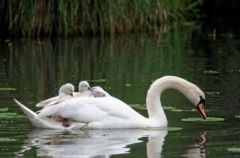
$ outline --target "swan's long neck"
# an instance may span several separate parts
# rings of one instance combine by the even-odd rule
[[[167,119],[161,104],[160,98],[163,91],[170,88],[178,90],[186,96],[187,96],[187,86],[189,82],[185,80],[178,77],[172,76],[165,76],[153,82],[148,91],[147,94],[146,102],[148,110],[149,118],[158,121],[156,122],[160,122],[163,124],[167,125]]]

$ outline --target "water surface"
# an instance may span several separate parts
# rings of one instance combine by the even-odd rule
[[[240,119],[234,116],[240,115],[239,105],[240,95],[240,41],[238,36],[221,35],[213,36],[211,32],[201,32],[201,29],[176,27],[163,33],[159,36],[139,35],[122,36],[115,38],[103,38],[59,39],[49,40],[45,39],[33,40],[26,39],[16,40],[2,40],[0,46],[0,87],[13,88],[0,90],[0,113],[15,113],[23,115],[12,99],[17,98],[33,110],[38,110],[34,105],[39,101],[57,94],[59,87],[63,84],[69,82],[74,84],[77,90],[79,80],[87,80],[92,85],[100,85],[112,95],[127,103],[140,113],[147,117],[145,105],[145,98],[147,90],[152,81],[165,75],[174,75],[182,77],[198,85],[206,94],[207,102],[206,107],[208,116],[225,118],[224,122],[182,122],[181,118],[200,117],[198,112],[191,111],[194,107],[184,96],[173,90],[166,91],[161,98],[163,105],[177,108],[183,110],[180,112],[165,110],[170,127],[181,127],[182,130],[173,131],[154,129],[156,130],[105,130],[67,131],[41,130],[33,128],[28,120],[22,117],[6,118],[0,118],[0,156],[15,157],[35,157],[39,156],[60,157],[142,157],[186,157],[190,158],[197,157],[239,157],[239,153],[233,153],[226,150],[231,147],[240,148]]]

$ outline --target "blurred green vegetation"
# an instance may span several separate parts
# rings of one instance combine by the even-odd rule
[[[159,33],[162,26],[175,21],[186,21],[199,15],[199,7],[202,3],[202,0],[129,0],[127,1],[121,0],[54,0],[50,1],[46,0],[15,0],[13,1],[5,0],[0,1],[0,17],[1,21],[0,32],[0,36],[11,37],[18,37],[65,36],[76,36],[85,34],[89,35],[96,34],[110,34],[112,35],[120,33],[139,32],[144,32]]]
[[[79,80],[88,80],[92,86],[97,85],[102,86],[116,96],[122,96],[122,99],[127,100],[130,96],[124,91],[128,88],[137,91],[129,100],[132,103],[144,103],[147,89],[153,80],[167,74],[183,75],[186,73],[185,68],[185,48],[190,46],[190,41],[192,29],[184,29],[184,27],[176,26],[169,32],[163,33],[159,36],[139,35],[123,35],[116,38],[105,37],[105,38],[98,37],[90,38],[87,37],[74,39],[42,40],[34,40],[24,39],[16,41],[10,41],[1,47],[6,57],[2,56],[5,61],[0,62],[4,65],[0,71],[2,75],[2,87],[13,87],[17,89],[17,92],[21,92],[19,98],[29,101],[38,101],[47,97],[55,95],[58,90],[59,86],[67,82],[73,83],[77,87]],[[190,75],[186,75],[185,78],[191,79]]]

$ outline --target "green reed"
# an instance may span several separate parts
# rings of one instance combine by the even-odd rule
[[[112,35],[120,33],[137,32],[149,32],[158,33],[160,27],[173,21],[186,21],[189,17],[198,16],[198,7],[202,2],[202,0],[79,0],[50,0],[52,1],[44,0],[21,0],[9,1],[5,0],[0,3],[0,7],[2,11],[0,12],[1,24],[3,22],[1,35],[4,34],[8,36],[39,37],[40,36],[75,36],[85,34],[112,34]]]

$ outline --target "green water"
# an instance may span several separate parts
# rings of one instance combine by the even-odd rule
[[[230,148],[240,148],[240,119],[235,116],[240,115],[239,103],[240,99],[240,40],[237,36],[221,35],[216,37],[209,33],[203,33],[198,29],[177,27],[163,33],[157,37],[146,35],[136,36],[138,35],[122,36],[113,39],[96,37],[95,38],[39,40],[2,40],[0,46],[0,153],[0,157],[108,157],[184,157],[216,157],[220,158],[233,157],[240,157],[239,152],[231,152]],[[166,91],[161,98],[162,103],[166,108],[166,113],[170,127],[180,127],[175,130],[107,130],[73,131],[40,130],[33,127],[13,101],[13,98],[17,98],[33,110],[39,110],[34,106],[38,101],[56,95],[60,86],[65,83],[70,82],[77,87],[79,80],[88,80],[92,86],[100,85],[112,95],[127,103],[140,113],[147,116],[145,105],[145,98],[147,90],[152,81],[165,75],[175,75],[186,79],[196,84],[205,92],[207,100],[206,107],[207,115],[213,117],[224,118],[224,121],[214,122],[185,122],[180,120],[187,118],[195,118],[200,117],[199,113],[193,109],[194,107],[184,96],[173,90]]]

